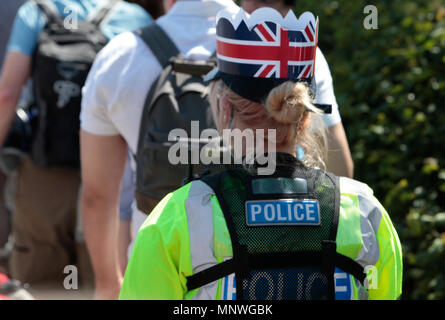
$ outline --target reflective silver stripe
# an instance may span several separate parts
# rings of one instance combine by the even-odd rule
[[[212,210],[210,196],[215,193],[209,186],[201,181],[197,180],[192,182],[187,200],[185,202],[190,243],[190,248],[191,260],[194,274],[195,274],[216,264],[217,262],[213,250],[213,229]],[[217,286],[217,280],[205,286],[200,288],[194,298],[198,300],[203,299],[210,300],[214,300],[216,296]]]
[[[372,189],[365,184],[355,180],[343,177],[340,177],[340,190],[342,194],[347,193],[357,195],[359,204],[360,214],[360,220],[362,240],[362,248],[356,260],[359,263],[363,266],[374,265],[378,260],[380,252],[376,236],[382,215],[377,203],[374,198]]]
[[[339,177],[340,189],[341,194],[345,193],[349,193],[358,195],[369,196],[373,194],[373,192],[371,188],[365,184],[356,180],[344,177]]]
[[[358,262],[364,266],[369,265],[375,265],[379,259],[380,251],[377,238],[377,234],[380,223],[382,216],[380,209],[368,198],[366,198],[361,195],[358,196],[359,205],[361,213],[361,229],[363,245],[359,255],[356,260]]]
[[[355,283],[358,291],[358,300],[368,300],[369,298],[368,292],[367,291],[365,287],[361,285],[360,281],[359,281],[355,279]]]
[[[382,215],[378,202],[374,198],[372,189],[365,184],[352,179],[341,177],[340,180],[340,190],[342,194],[348,194],[346,193],[357,195],[360,212],[360,220],[362,243],[362,247],[360,252],[355,261],[364,267],[377,264],[380,254],[380,250],[377,238],[377,234]],[[356,284],[358,291],[358,297],[360,300],[364,300],[368,298],[367,290],[356,280]]]

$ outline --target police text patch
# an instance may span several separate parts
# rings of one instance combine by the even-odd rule
[[[254,200],[246,202],[246,221],[248,226],[262,226],[285,225],[305,225],[316,226],[320,225],[320,213],[318,201],[314,200],[281,199],[279,200]]]

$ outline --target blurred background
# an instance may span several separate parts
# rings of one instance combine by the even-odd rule
[[[320,0],[297,0],[296,15],[309,10],[320,17],[319,45],[325,55],[331,69],[337,99],[355,165],[354,178],[367,183],[375,192],[376,196],[391,216],[402,242],[404,257],[404,278],[402,299],[445,299],[445,43],[445,2],[441,0],[342,1]],[[370,13],[363,13],[366,5],[374,5],[378,11],[378,29],[365,30],[364,21]]]

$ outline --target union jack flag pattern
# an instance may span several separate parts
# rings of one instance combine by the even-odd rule
[[[318,35],[318,20],[310,13],[311,18],[302,21],[298,21],[291,11],[286,18],[288,23],[290,19],[296,19],[295,28],[283,27],[277,19],[257,19],[253,26],[251,20],[246,23],[245,19],[235,22],[226,15],[218,18],[217,27],[217,47],[218,69],[222,72],[236,76],[259,78],[302,79],[312,78],[314,74],[315,60]]]

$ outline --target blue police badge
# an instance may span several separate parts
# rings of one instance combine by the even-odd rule
[[[256,200],[246,201],[246,222],[248,226],[274,226],[281,225],[285,226],[289,225],[308,226],[321,226],[319,203],[314,199],[279,199],[277,200]]]

